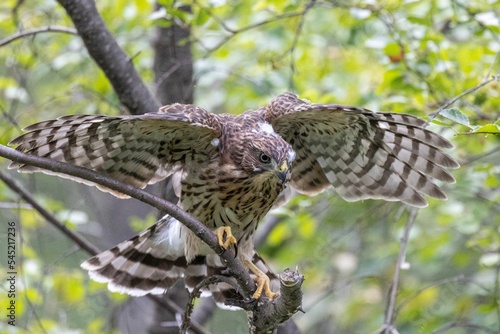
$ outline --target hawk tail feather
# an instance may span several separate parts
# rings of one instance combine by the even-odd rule
[[[183,278],[187,289],[191,291],[194,288],[208,276],[223,274],[225,268],[216,254],[199,255],[189,262],[180,250],[164,238],[166,234],[172,235],[172,240],[184,241],[180,233],[176,234],[179,223],[170,216],[166,216],[146,230],[106,251],[99,253],[81,264],[82,268],[89,271],[90,278],[98,282],[107,284],[110,291],[137,296],[143,296],[149,294],[163,294],[176,283],[179,278]],[[202,296],[212,295],[219,306],[224,307],[224,301],[228,298],[242,298],[233,287],[225,282],[208,286],[203,292]],[[271,282],[276,282],[277,278],[261,257],[255,252],[251,261],[270,277]],[[170,250],[169,246],[174,246]],[[272,285],[276,288],[276,283]]]
[[[89,272],[89,276],[95,281],[108,284],[109,290],[134,296],[140,296],[148,294],[161,294],[166,292],[168,288],[174,285],[178,278],[183,276],[187,266],[185,258],[176,256],[160,246],[153,237],[158,230],[166,227],[169,221],[162,219],[148,229],[108,250],[94,256],[83,263],[81,267]],[[197,259],[192,262],[196,263]]]

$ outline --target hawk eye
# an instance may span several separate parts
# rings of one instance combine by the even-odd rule
[[[260,163],[261,162],[265,164],[267,164],[271,162],[271,157],[261,152],[259,156]]]

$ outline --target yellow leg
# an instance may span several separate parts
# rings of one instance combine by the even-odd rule
[[[252,297],[255,299],[259,299],[263,291],[265,294],[271,301],[279,295],[279,291],[275,293],[271,291],[270,286],[270,280],[268,276],[263,272],[254,264],[245,258],[244,263],[250,270],[253,273],[257,276],[256,280],[257,287]]]
[[[221,247],[225,249],[229,249],[227,248],[232,247],[236,249],[235,247],[237,243],[237,239],[233,236],[231,229],[229,226],[224,226],[216,229],[215,232],[218,238],[218,242]],[[224,235],[225,233],[225,237],[224,239]]]

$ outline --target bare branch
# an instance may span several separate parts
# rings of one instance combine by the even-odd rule
[[[19,32],[15,34],[0,40],[0,47],[4,46],[16,40],[29,36],[35,36],[38,34],[48,32],[66,33],[67,34],[78,35],[77,30],[69,27],[59,26],[49,26],[45,27],[24,30]]]
[[[157,111],[160,105],[150,92],[135,69],[131,60],[120,47],[106,26],[95,6],[94,1],[88,0],[58,0],[72,20],[90,55],[103,71],[113,87],[123,105],[133,114],[139,114]]]
[[[187,305],[182,318],[182,323],[180,331],[180,334],[186,334],[188,329],[191,327],[191,321],[192,323],[191,317],[194,307],[194,300],[200,297],[203,289],[207,289],[210,285],[219,283],[224,282],[234,286],[234,279],[224,276],[218,275],[210,276],[206,278],[201,282],[191,291]]]
[[[95,255],[99,253],[99,249],[92,244],[81,236],[67,228],[66,226],[44,208],[23,188],[16,183],[13,178],[12,178],[4,172],[0,170],[0,179],[11,189],[15,192],[35,209],[43,217],[70,239],[74,241],[79,247],[83,249],[91,255]]]
[[[396,265],[389,299],[383,328],[383,332],[386,334],[392,333],[395,328],[393,327],[394,317],[394,312],[399,283],[400,275],[401,268],[405,259],[406,251],[406,247],[408,242],[411,229],[415,221],[418,212],[418,208],[410,208],[409,215],[400,244],[400,248]]]

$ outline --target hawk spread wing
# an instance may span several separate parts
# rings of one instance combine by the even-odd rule
[[[188,164],[205,164],[217,150],[210,142],[221,135],[220,123],[215,115],[201,108],[190,105],[176,104],[162,107],[159,112],[136,116],[75,115],[61,117],[55,120],[41,122],[24,128],[27,133],[11,141],[9,145],[18,145],[16,149],[27,153],[68,163],[105,173],[118,180],[141,188],[161,180]],[[76,180],[90,185],[94,184],[84,180],[31,166],[21,165],[14,162],[8,168],[17,168],[21,171],[28,172],[38,171]],[[129,197],[98,185],[96,186],[103,191],[110,192],[119,197]]]
[[[320,192],[331,185],[341,197],[348,201],[367,199],[382,199],[390,201],[400,201],[419,207],[428,205],[422,194],[441,199],[446,199],[444,192],[433,183],[433,179],[451,183],[455,180],[444,168],[457,168],[459,164],[438,148],[453,148],[452,144],[441,136],[423,128],[424,121],[411,115],[388,113],[375,113],[366,109],[349,106],[330,104],[311,104],[298,99],[294,94],[282,94],[272,101],[265,111],[265,118],[273,127],[275,131],[291,144],[297,155],[295,160],[291,178],[291,185],[301,193],[312,194]]]
[[[349,201],[372,198],[403,202],[420,207],[427,205],[424,195],[445,199],[445,194],[433,181],[455,182],[445,168],[457,168],[458,163],[439,149],[453,147],[446,139],[424,128],[424,121],[409,115],[373,112],[362,108],[338,105],[309,104],[288,92],[275,98],[267,107],[245,112],[241,115],[213,114],[195,106],[175,104],[161,108],[159,112],[138,116],[68,116],[26,127],[29,132],[10,142],[19,150],[103,172],[119,180],[141,188],[173,174],[174,187],[179,194],[179,205],[208,227],[229,238],[227,227],[238,241],[238,256],[243,260],[251,259],[258,271],[251,269],[261,279],[265,271],[270,279],[274,277],[253,249],[253,234],[259,221],[274,205],[278,205],[289,184],[300,192],[313,195],[332,185],[339,195]],[[149,293],[162,293],[172,285],[178,277],[184,277],[188,286],[194,285],[208,275],[219,273],[224,266],[216,254],[207,250],[193,233],[178,222],[167,217],[139,235],[87,261],[81,266],[88,270],[94,279],[107,283],[111,290],[138,295]],[[13,163],[10,167],[26,171],[40,171],[35,167]],[[215,295],[224,296],[226,291],[209,288]]]

